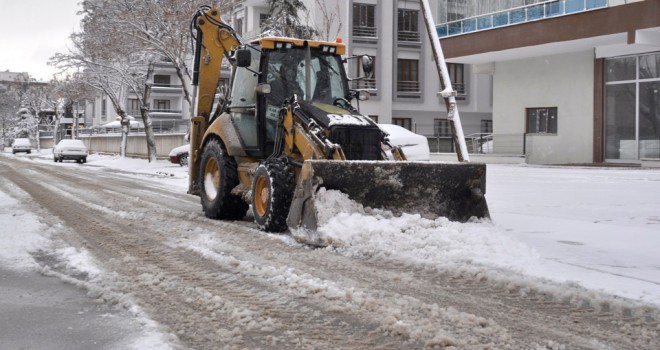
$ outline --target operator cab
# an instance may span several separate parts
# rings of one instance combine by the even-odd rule
[[[302,113],[304,117],[312,119],[326,130],[330,130],[329,140],[341,144],[348,159],[378,159],[380,152],[381,131],[370,119],[359,114],[348,102],[351,98],[341,54],[346,53],[344,44],[300,40],[288,38],[263,38],[237,52],[235,57],[237,66],[232,88],[229,109],[242,141],[244,148],[249,155],[259,158],[267,157],[273,152],[279,116],[285,106],[295,100],[301,108],[294,113]],[[363,125],[368,136],[357,130]],[[367,153],[363,148],[365,142],[369,144]],[[349,126],[342,129],[342,124]],[[370,65],[370,61],[362,63]]]

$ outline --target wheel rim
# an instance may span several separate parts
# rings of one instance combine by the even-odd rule
[[[255,191],[254,202],[253,204],[257,215],[261,217],[265,216],[268,207],[269,197],[269,189],[268,182],[266,178],[262,176],[259,176],[256,181],[254,191]]]
[[[207,198],[211,201],[215,199],[218,193],[220,184],[220,176],[218,163],[216,159],[210,158],[207,162],[204,169],[204,188]]]

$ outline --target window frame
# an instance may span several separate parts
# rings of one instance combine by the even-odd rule
[[[421,86],[419,77],[420,59],[406,59],[399,58],[397,61],[397,92],[420,93],[421,91]],[[402,82],[411,83],[416,83],[417,89],[400,86]]]
[[[171,109],[171,100],[163,99],[154,99],[153,102],[153,107],[155,112],[163,112],[170,111]],[[166,107],[168,108],[159,108],[162,106]]]
[[[351,25],[352,31],[351,35],[355,37],[366,38],[377,38],[378,34],[377,27],[377,13],[375,4],[357,3],[353,3]]]
[[[544,135],[558,135],[558,107],[554,107],[530,107],[525,109],[525,129],[527,134]],[[534,118],[535,119],[533,127],[531,122],[532,114],[530,113],[535,113]],[[545,122],[543,119],[544,117],[542,112],[546,112],[545,117]]]
[[[465,65],[458,63],[447,63],[447,68],[451,83],[454,89],[458,94],[462,95],[466,95],[465,72]]]
[[[448,119],[444,118],[435,118],[434,121],[434,137],[450,137],[452,136],[451,127]]]
[[[393,116],[392,120],[392,124],[397,125],[406,129],[410,131],[412,131],[412,118],[394,118]]]
[[[171,86],[171,76],[166,74],[154,74],[153,78],[153,82],[154,86],[168,87]]]

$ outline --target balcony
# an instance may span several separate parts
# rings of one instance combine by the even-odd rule
[[[154,83],[152,86],[152,93],[157,95],[161,95],[181,94],[182,92],[183,86],[181,85],[165,84]]]
[[[546,19],[588,11],[600,9],[608,7],[608,0],[555,0],[549,1],[478,16],[441,24],[435,27],[439,37],[447,37],[503,27],[518,24]]]
[[[352,37],[356,40],[360,40],[377,41],[378,35],[377,27],[353,26],[352,29]]]
[[[182,110],[166,109],[150,109],[149,113],[152,118],[165,119],[178,119],[182,118]],[[128,109],[126,114],[139,118],[141,115],[141,111],[138,109]]]
[[[421,98],[421,90],[419,81],[396,81],[396,95],[398,98],[409,99],[417,99]]]
[[[397,36],[398,41],[400,42],[415,43],[419,43],[421,42],[420,33],[417,31],[398,31]]]
[[[376,90],[377,88],[375,79],[356,79],[351,81],[351,88],[357,90]]]

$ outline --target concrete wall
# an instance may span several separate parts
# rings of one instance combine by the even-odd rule
[[[116,134],[110,135],[83,135],[79,137],[86,145],[90,153],[110,153],[119,154],[120,150],[121,135]],[[187,143],[184,139],[185,134],[156,134],[155,139],[157,152],[157,156],[161,158],[165,158],[173,148],[183,145]],[[146,136],[138,134],[132,135],[129,134],[127,145],[127,155],[132,156],[147,156]],[[53,147],[52,142],[52,138],[40,138],[41,148],[49,148]]]
[[[590,50],[582,52],[496,63],[495,67],[493,95],[493,116],[494,134],[523,134],[526,130],[526,108],[539,107],[558,107],[558,134],[528,134],[527,139],[527,161],[531,164],[548,164],[591,163],[593,159],[593,98],[594,52]],[[495,153],[497,153],[497,141],[495,141]]]

